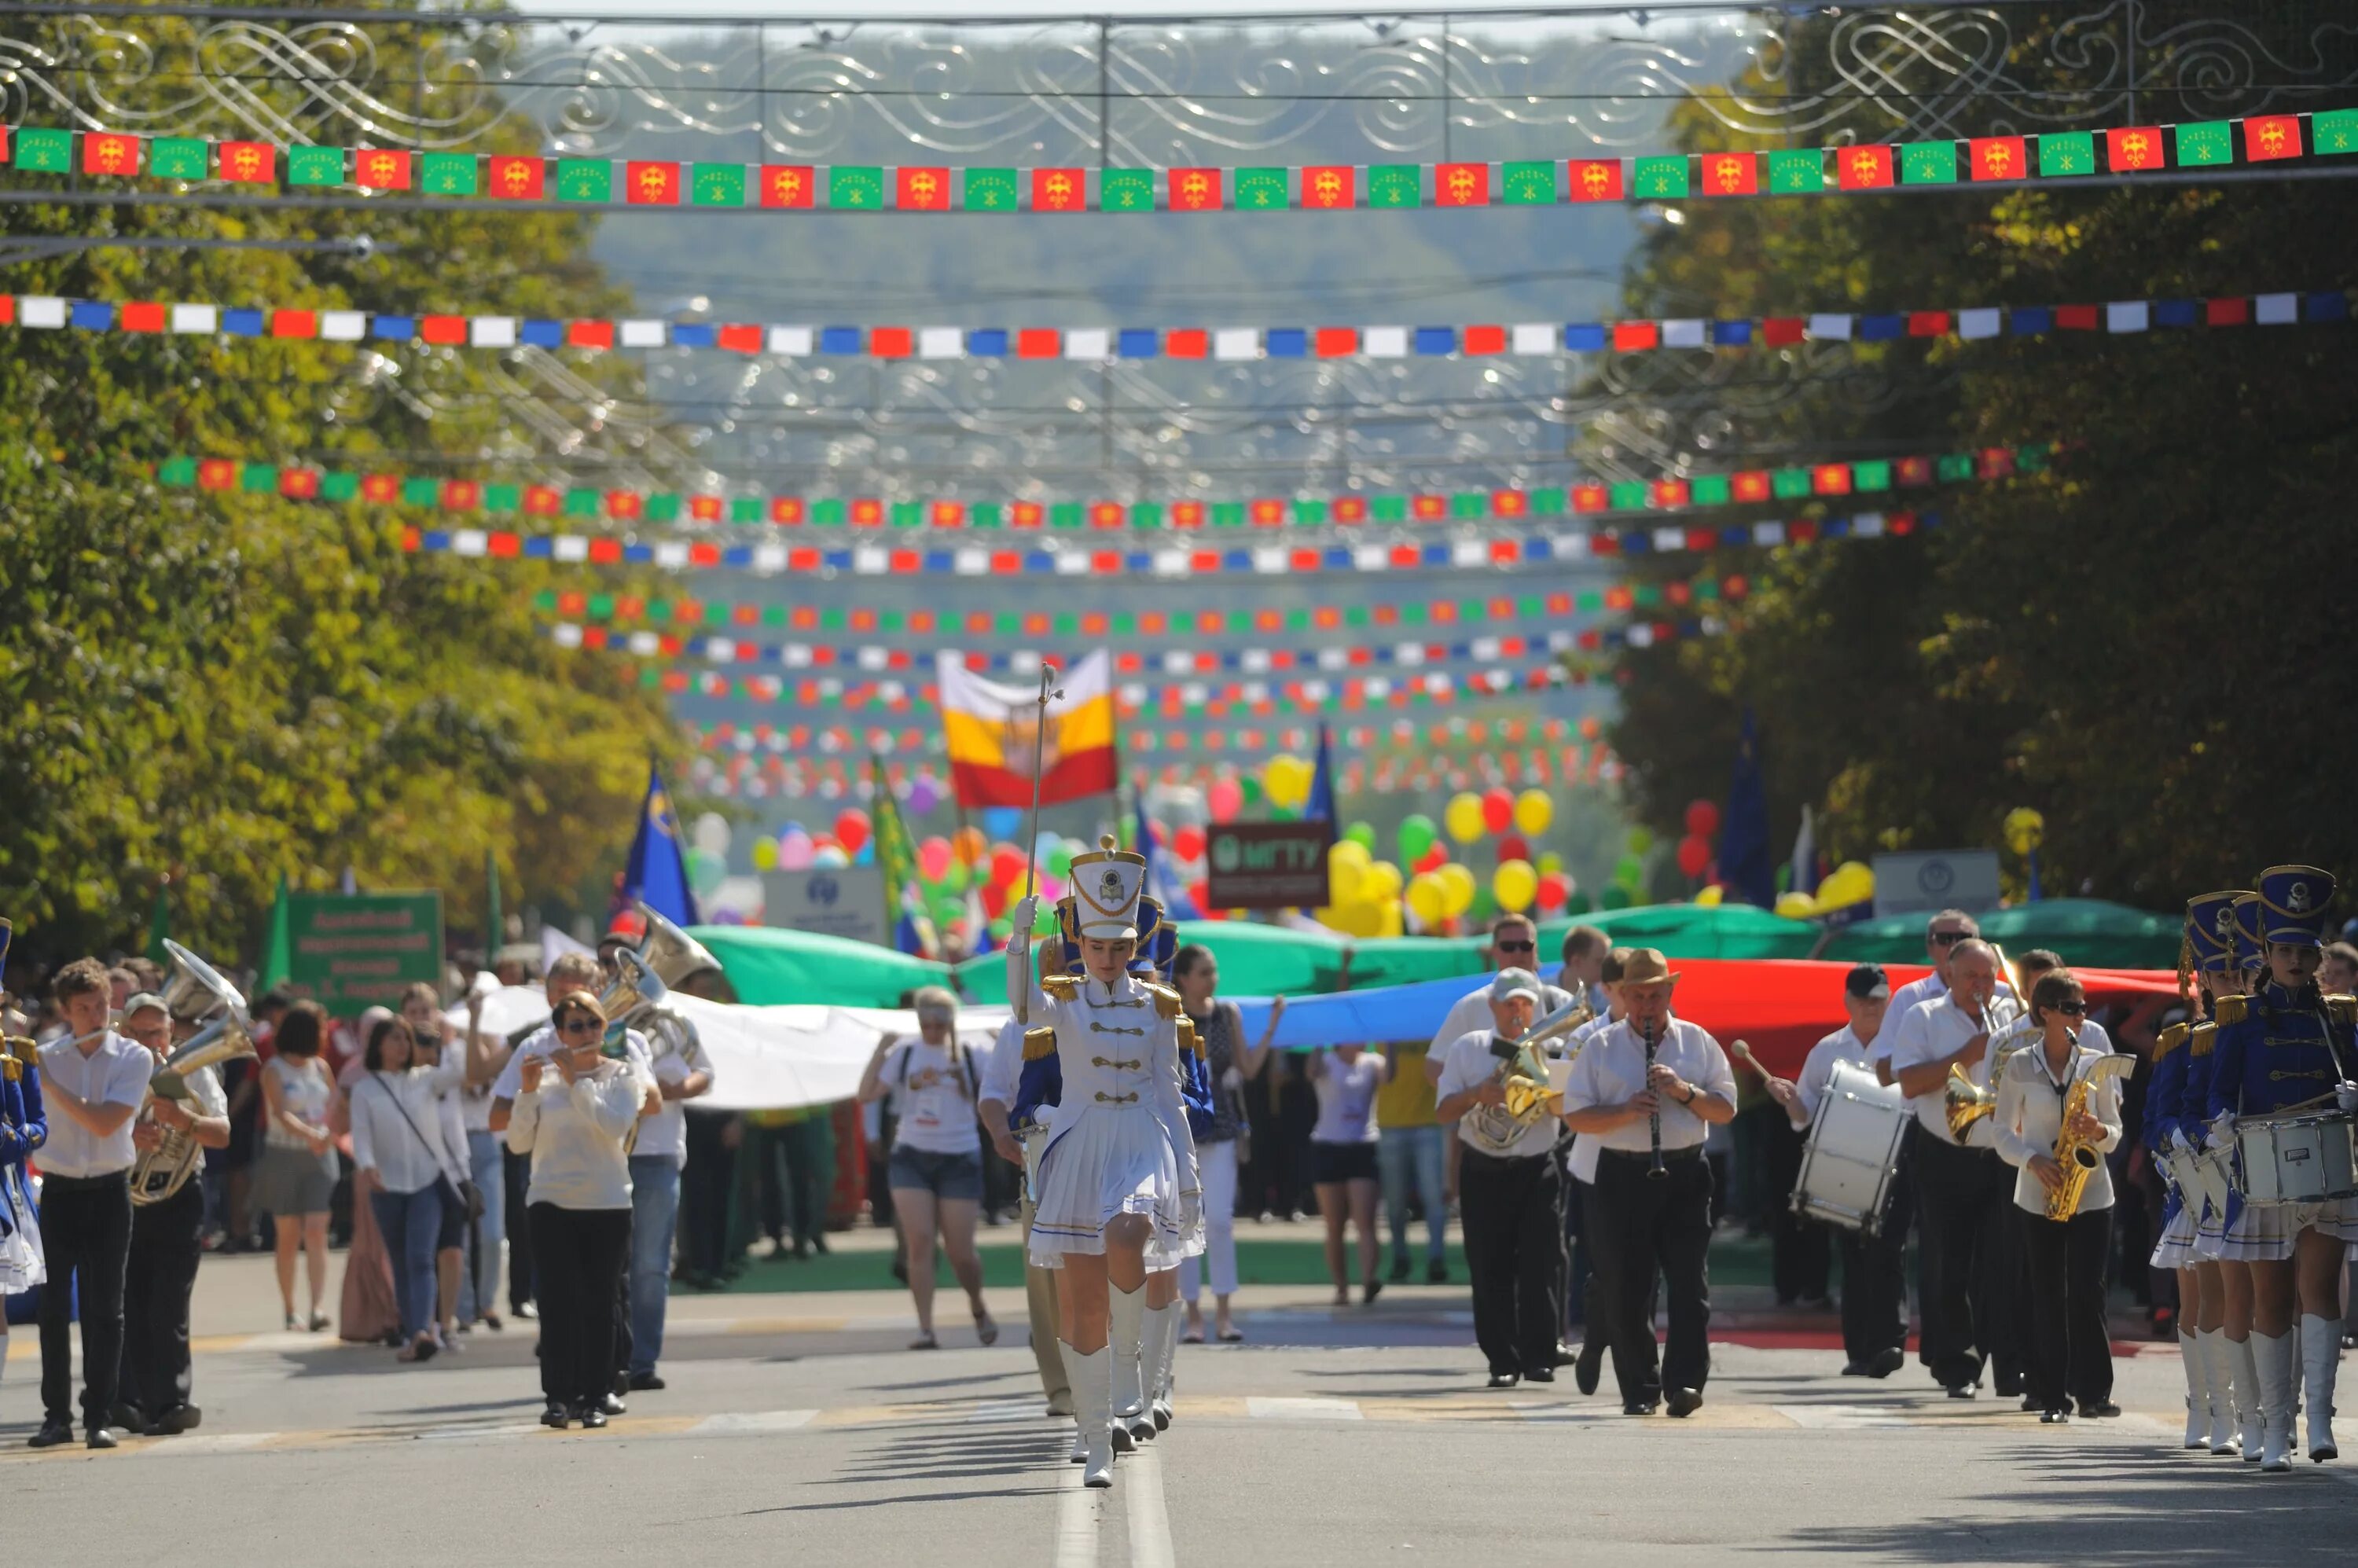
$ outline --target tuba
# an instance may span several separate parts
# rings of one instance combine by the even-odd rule
[[[2071,1134],[2071,1122],[2087,1108],[2094,1089],[2106,1082],[2125,1076],[2135,1066],[2135,1057],[2123,1054],[2111,1054],[2097,1061],[2070,1090],[2061,1111],[2061,1126],[2052,1155],[2064,1171],[2064,1184],[2048,1195],[2046,1215],[2050,1221],[2068,1221],[2074,1217],[2090,1177],[2103,1163],[2103,1156],[2091,1142]]]
[[[611,1026],[627,1026],[632,1020],[645,1011],[662,1007],[669,996],[669,988],[637,949],[621,948],[616,955],[618,974],[600,995],[600,1002]]]
[[[161,993],[169,1015],[178,1024],[204,1022],[203,1028],[176,1047],[150,1077],[150,1094],[189,1107],[194,1099],[189,1083],[198,1071],[234,1059],[257,1055],[243,996],[206,962],[168,939],[164,943],[174,966]],[[191,1130],[167,1128],[157,1147],[142,1152],[130,1174],[131,1204],[145,1207],[175,1196],[194,1172],[201,1152]]]
[[[637,906],[646,923],[647,933],[636,953],[665,988],[676,989],[698,973],[722,971],[720,962],[705,947],[675,923],[642,902]]]
[[[1549,1102],[1560,1093],[1552,1087],[1547,1057],[1538,1049],[1541,1044],[1578,1028],[1595,1015],[1585,999],[1576,999],[1539,1020],[1521,1037],[1510,1042],[1494,1042],[1492,1049],[1504,1057],[1499,1072],[1507,1113],[1517,1122],[1519,1133],[1554,1112]]]

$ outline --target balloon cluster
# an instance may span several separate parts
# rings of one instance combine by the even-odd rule
[[[1270,818],[1280,820],[1299,819],[1305,806],[1315,780],[1315,764],[1296,755],[1281,752],[1270,758],[1258,771],[1214,777],[1206,788],[1206,806],[1213,824],[1231,823],[1247,810],[1266,806]]]
[[[1552,914],[1570,906],[1577,886],[1552,850],[1534,854],[1531,843],[1552,825],[1553,799],[1544,791],[1528,788],[1518,795],[1499,786],[1481,793],[1461,792],[1447,801],[1440,827],[1423,814],[1411,814],[1400,825],[1397,845],[1401,864],[1408,868],[1409,879],[1401,895],[1408,911],[1427,929],[1443,928],[1470,915],[1477,919],[1496,912]],[[1494,867],[1486,891],[1462,860],[1454,858],[1442,841],[1444,829],[1448,839],[1465,849],[1491,838]]]
[[[1807,920],[1834,914],[1873,901],[1876,881],[1871,867],[1862,861],[1844,861],[1820,883],[1814,892],[1789,891],[1778,898],[1773,913],[1787,919]]]

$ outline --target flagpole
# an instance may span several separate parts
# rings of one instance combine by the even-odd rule
[[[1052,698],[1062,699],[1063,689],[1051,690],[1051,684],[1055,673],[1054,665],[1044,658],[1041,668],[1041,686],[1037,704],[1033,768],[1033,787],[1029,832],[1025,844],[1026,881],[1024,902],[1028,904],[1035,893],[1042,786],[1041,770],[1044,749],[1044,733],[1047,707]],[[1016,1019],[1020,1024],[1028,1024],[1028,1002],[1031,985],[1022,987],[1013,1000]],[[1027,952],[1036,932],[1025,932]]]

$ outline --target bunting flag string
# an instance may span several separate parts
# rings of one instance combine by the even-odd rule
[[[2121,335],[2184,329],[2336,323],[2351,319],[2347,289],[2205,297],[2172,297],[2014,307],[1973,306],[1882,312],[1823,311],[1775,316],[1428,325],[1044,328],[687,322],[659,319],[539,319],[492,313],[386,313],[337,308],[100,300],[35,295],[0,295],[0,324],[24,329],[337,342],[392,342],[505,351],[525,347],[600,353],[615,350],[705,350],[788,358],[861,358],[878,362],[997,360],[1104,363],[1159,360],[1236,362],[1283,360],[1452,359],[1787,347],[1811,341],[1878,342],[1907,339],[1974,341],[2082,332]]]
[[[252,192],[396,194],[551,207],[1057,214],[1472,208],[1862,193],[1901,188],[1999,187],[2179,170],[2270,172],[2358,152],[2358,110],[2344,109],[2186,123],[1848,146],[1517,160],[1226,167],[986,167],[787,164],[572,157],[208,139],[23,125],[0,129],[0,155],[15,172]]]
[[[655,651],[675,655],[699,639],[695,628],[767,628],[792,632],[959,637],[965,643],[992,636],[1093,640],[1263,634],[1552,621],[1571,615],[1742,600],[1750,590],[1747,578],[1734,574],[1682,581],[1611,584],[1600,589],[1374,603],[1368,602],[1235,611],[936,611],[672,598],[543,589],[530,601],[536,611],[584,623],[585,643],[596,622],[644,622],[664,639]],[[846,655],[822,645],[812,656],[821,665]],[[608,630],[609,640],[630,634]]]
[[[849,728],[838,725],[780,725],[718,720],[683,726],[707,752],[766,751],[774,753],[841,751],[861,757],[871,752],[945,755],[942,732],[938,726]],[[1576,737],[1593,741],[1602,733],[1601,721],[1592,716],[1575,720],[1554,716],[1487,719],[1462,716],[1427,726],[1401,719],[1383,724],[1344,724],[1331,728],[1336,743],[1359,752],[1385,744],[1419,751],[1464,744],[1561,742]],[[1220,750],[1229,744],[1229,731],[1126,726],[1120,736],[1123,749],[1136,752]],[[1233,732],[1237,744],[1304,752],[1316,745],[1315,727],[1279,727],[1264,730],[1257,727]]]
[[[1315,546],[1265,546],[1248,548],[1126,550],[1065,547],[922,549],[872,546],[834,550],[773,543],[731,546],[688,540],[641,543],[615,537],[571,535],[531,535],[481,530],[403,529],[400,548],[408,553],[492,559],[649,566],[666,570],[734,569],[768,574],[838,573],[861,577],[1057,578],[1179,579],[1227,576],[1291,576],[1490,570],[1546,564],[1573,566],[1634,556],[1809,544],[1821,540],[1904,535],[1942,525],[1941,513],[1876,512],[1837,516],[1773,520],[1722,525],[1679,524],[1550,534],[1498,535],[1419,544],[1345,543]]]
[[[1650,481],[1591,481],[1552,486],[1217,500],[975,501],[716,494],[504,482],[177,456],[157,466],[161,487],[341,503],[356,501],[470,516],[581,519],[650,527],[745,523],[780,529],[1050,535],[1332,528],[1682,513],[1737,505],[1877,494],[2034,472],[2049,464],[2051,446],[2031,445],[1675,476]]]

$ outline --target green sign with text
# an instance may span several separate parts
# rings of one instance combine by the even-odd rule
[[[439,989],[443,979],[443,927],[440,892],[429,892],[364,894],[289,894],[290,984],[339,1016],[353,1016],[374,1004],[398,1009],[402,992],[413,982],[427,981]]]

